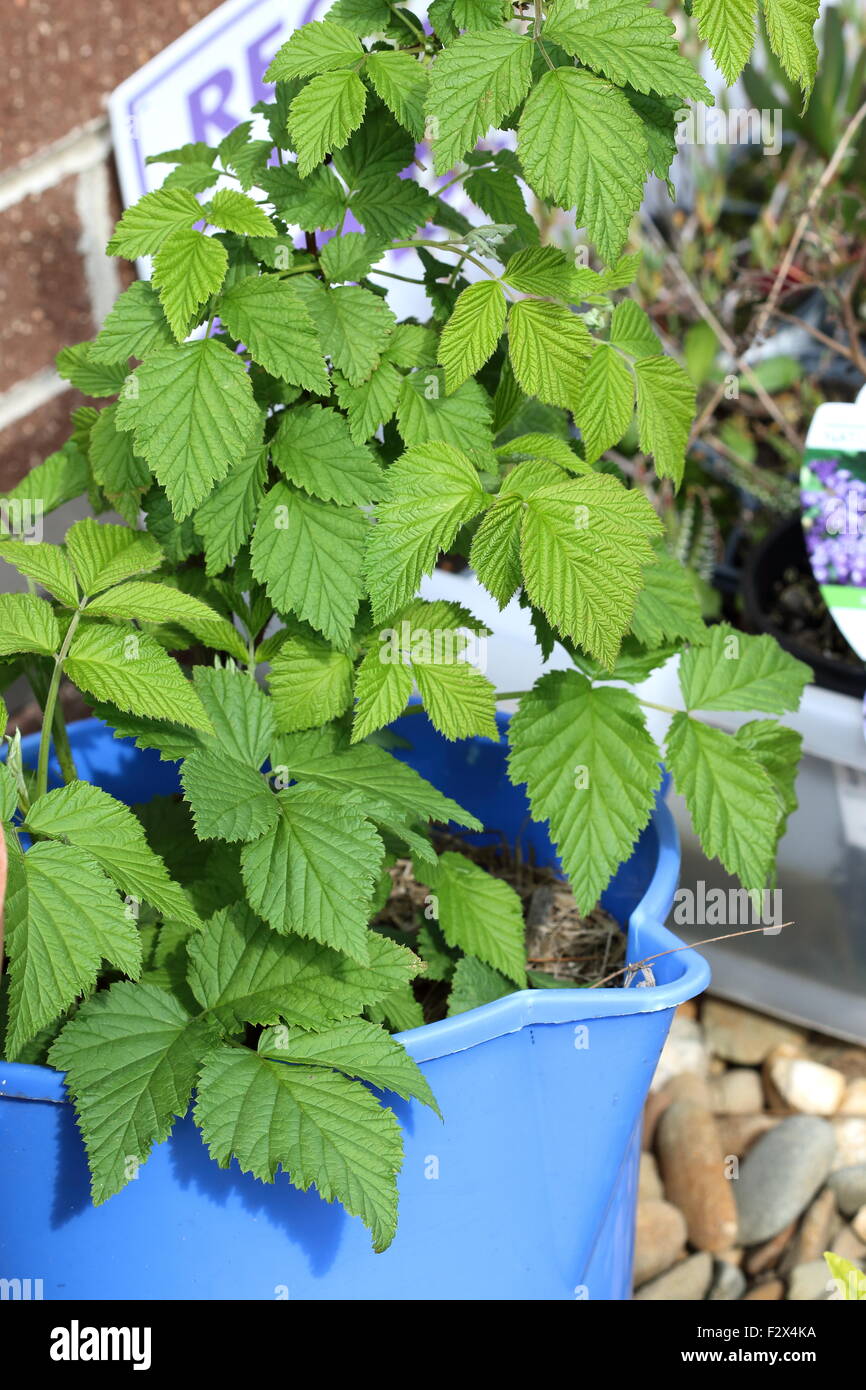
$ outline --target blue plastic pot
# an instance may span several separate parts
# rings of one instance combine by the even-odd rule
[[[41,1279],[45,1299],[625,1299],[629,1297],[642,1106],[676,1005],[705,989],[710,971],[691,950],[663,957],[655,967],[656,986],[598,990],[552,989],[524,991],[468,1013],[404,1033],[400,1038],[427,1075],[445,1117],[444,1125],[426,1107],[388,1097],[403,1127],[405,1147],[398,1234],[386,1254],[373,1255],[367,1229],[312,1191],[300,1193],[283,1176],[271,1187],[211,1161],[189,1116],[183,1119],[123,1191],[97,1209],[90,1204],[84,1151],[59,1073],[40,1067],[0,1062],[0,1278]],[[419,714],[396,726],[414,747],[402,756],[491,827],[535,849],[539,862],[556,862],[545,829],[528,821],[525,795],[506,780],[504,743],[446,744]],[[629,927],[629,960],[681,945],[663,926],[678,881],[679,849],[672,817],[661,802],[637,847],[604,896],[607,907]],[[131,803],[178,790],[176,767],[113,737],[98,720],[74,725],[70,733],[79,774]]]

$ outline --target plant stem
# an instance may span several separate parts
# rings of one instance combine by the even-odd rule
[[[73,614],[59,652],[55,658],[55,664],[43,712],[43,725],[40,740],[34,801],[38,800],[47,790],[49,756],[56,709],[62,715],[57,706],[58,693],[63,672],[63,665],[82,614],[84,600]]]
[[[684,712],[674,707],[644,699],[638,696],[639,703],[648,708],[664,713],[674,715]]]
[[[498,280],[499,276],[482,262],[471,254],[463,246],[450,242],[427,241],[418,239],[402,242],[391,242],[388,250],[420,248],[430,250],[445,250],[459,256],[475,265],[490,278]]]

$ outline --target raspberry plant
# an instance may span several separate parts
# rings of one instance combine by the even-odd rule
[[[9,860],[5,1056],[64,1068],[89,1155],[94,1202],[111,1197],[190,1105],[213,1158],[272,1182],[278,1170],[363,1218],[380,1250],[394,1235],[402,1138],[395,1117],[370,1086],[436,1106],[423,1074],[389,1032],[423,1022],[410,982],[419,971],[453,981],[452,1012],[528,985],[520,904],[512,889],[458,853],[435,853],[430,821],[480,828],[473,817],[394,756],[386,732],[416,687],[429,719],[449,740],[496,735],[494,687],[463,656],[471,612],[417,597],[441,550],[459,549],[501,607],[519,594],[545,654],[558,639],[575,663],[524,693],[509,731],[511,779],[527,785],[534,817],[548,822],[580,907],[589,910],[648,822],[665,758],[706,849],[754,891],[771,880],[776,843],[791,807],[799,738],[769,717],[727,735],[691,717],[694,710],[793,710],[810,673],[770,641],[704,625],[687,573],[663,550],[660,520],[646,495],[603,457],[633,425],[659,476],[679,485],[695,401],[691,382],[627,291],[639,259],[624,248],[649,173],[667,177],[681,103],[711,98],[662,11],[640,0],[506,4],[501,0],[432,0],[427,28],[404,6],[384,0],[339,0],[326,19],[299,29],[272,61],[273,98],[220,142],[164,152],[165,182],[122,215],[107,251],[151,260],[152,274],[123,292],[96,338],[60,353],[59,372],[99,405],[76,410],[70,442],[29,475],[9,499],[50,509],[85,492],[96,512],[114,509],[126,524],[78,520],[58,546],[6,536],[0,554],[30,581],[29,592],[0,597],[4,679],[26,672],[45,714],[37,771],[24,769],[17,737],[0,772],[0,800]],[[183,799],[133,809],[77,776],[57,697],[62,677],[75,684],[115,732],[180,763]],[[371,928],[395,857],[409,854],[439,913],[409,944]],[[808,91],[815,69],[813,0],[762,0],[780,60]],[[732,80],[751,47],[753,12],[739,0],[693,0],[700,29]],[[649,736],[640,699],[628,688],[679,650],[682,702],[663,750]],[[430,305],[424,321],[397,321],[386,299],[388,249],[404,249]],[[597,260],[578,263],[540,235],[553,209],[571,210]],[[479,213],[472,223],[413,175],[424,168],[426,130],[435,173],[459,182]],[[63,775],[49,788],[51,737]]]

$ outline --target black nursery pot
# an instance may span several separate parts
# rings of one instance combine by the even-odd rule
[[[778,591],[786,572],[794,570],[810,581],[811,572],[800,520],[797,516],[785,522],[770,534],[747,558],[742,574],[742,596],[747,627],[773,636],[786,651],[813,668],[816,685],[832,691],[862,699],[866,693],[866,667],[852,657],[851,661],[818,650],[816,646],[787,631],[778,621]]]

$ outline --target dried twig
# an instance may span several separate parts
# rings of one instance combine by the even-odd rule
[[[651,962],[666,956],[686,950],[696,950],[704,946],[746,935],[766,932],[769,928],[765,926],[725,934],[715,937],[684,945],[651,955],[617,970],[588,987],[593,989],[601,987],[623,974],[633,974],[642,970]],[[771,927],[775,931],[794,925],[792,921]]]

